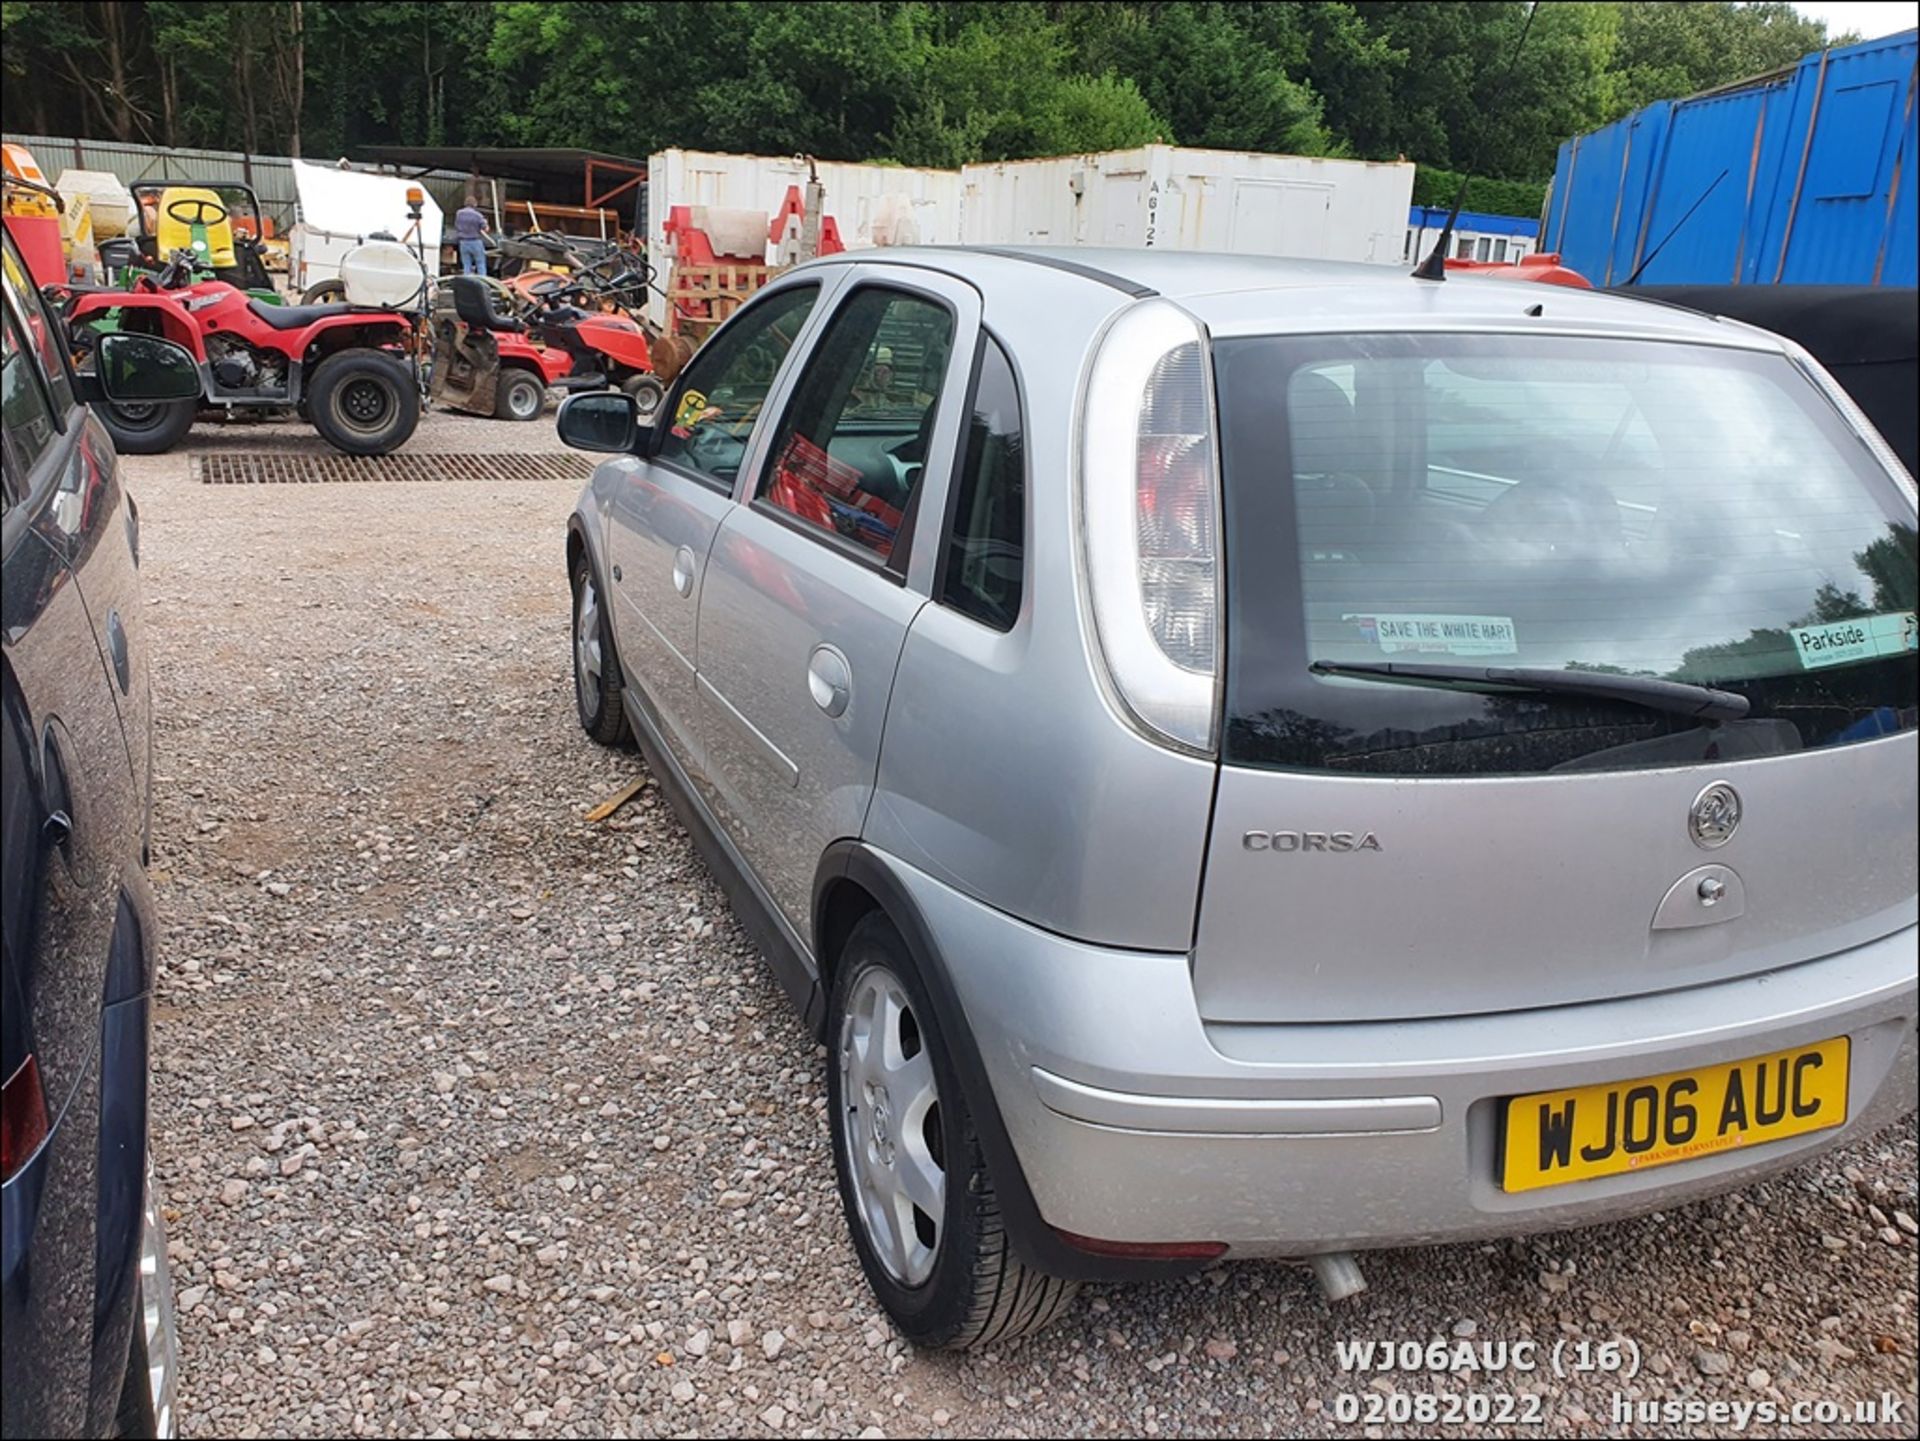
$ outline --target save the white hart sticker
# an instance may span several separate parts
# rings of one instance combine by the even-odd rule
[[[1343,614],[1344,621],[1358,626],[1363,636],[1386,653],[1424,652],[1464,656],[1513,654],[1517,652],[1516,630],[1512,618],[1497,616],[1426,614]]]
[[[1883,656],[1899,655],[1920,649],[1920,630],[1914,611],[1879,614],[1789,630],[1799,660],[1804,669],[1815,669]]]

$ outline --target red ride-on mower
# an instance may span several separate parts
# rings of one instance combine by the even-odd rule
[[[113,332],[150,334],[174,341],[191,352],[203,380],[200,400],[135,406],[103,401],[96,410],[121,452],[139,454],[163,453],[185,436],[200,409],[211,407],[296,408],[334,448],[355,455],[383,455],[404,443],[416,429],[421,405],[414,363],[415,317],[400,310],[337,304],[294,306],[265,304],[222,280],[186,283],[193,261],[191,252],[180,251],[157,276],[142,276],[132,291],[104,290],[73,293],[64,313],[80,367],[86,370],[99,335]]]
[[[644,417],[656,411],[665,387],[651,371],[653,359],[644,330],[625,316],[592,311],[565,302],[570,297],[592,300],[600,291],[591,285],[556,277],[537,288],[539,303],[516,315],[500,308],[495,299],[506,294],[478,276],[460,276],[450,279],[451,311],[436,311],[431,399],[449,407],[512,420],[535,420],[541,413],[547,387],[576,391],[617,387],[633,396]]]
[[[573,356],[572,375],[601,374],[608,384],[634,397],[640,424],[650,424],[665,393],[654,341],[642,326],[625,314],[590,307],[602,297],[644,293],[645,278],[629,270],[602,281],[580,276],[565,278],[557,276],[532,283],[527,290],[539,305],[532,326],[535,336]],[[667,379],[678,372],[677,364],[668,371]]]
[[[452,302],[436,306],[433,327],[433,354],[430,399],[438,405],[504,419],[530,421],[541,415],[547,387],[600,388],[605,379],[594,375],[584,386],[569,378],[573,359],[567,352],[532,343],[525,319],[495,307],[496,289],[480,276],[453,276],[443,291]]]

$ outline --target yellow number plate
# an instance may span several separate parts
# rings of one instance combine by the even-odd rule
[[[1841,1125],[1847,1118],[1849,1041],[1838,1038],[1727,1065],[1513,1099],[1507,1102],[1502,1187],[1511,1193],[1665,1165]]]

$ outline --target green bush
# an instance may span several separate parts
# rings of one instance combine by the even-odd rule
[[[1473,211],[1539,220],[1544,205],[1548,186],[1546,182],[1502,180],[1475,176],[1469,185],[1465,209]],[[1450,208],[1459,190],[1461,174],[1420,164],[1416,170],[1412,204]]]

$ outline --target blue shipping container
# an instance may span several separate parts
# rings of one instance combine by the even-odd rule
[[[1687,99],[1659,102],[1561,146],[1546,209],[1544,246],[1598,285],[1622,284],[1656,249],[1641,284],[1916,284],[1916,81],[1917,31],[1811,54],[1789,70]]]

